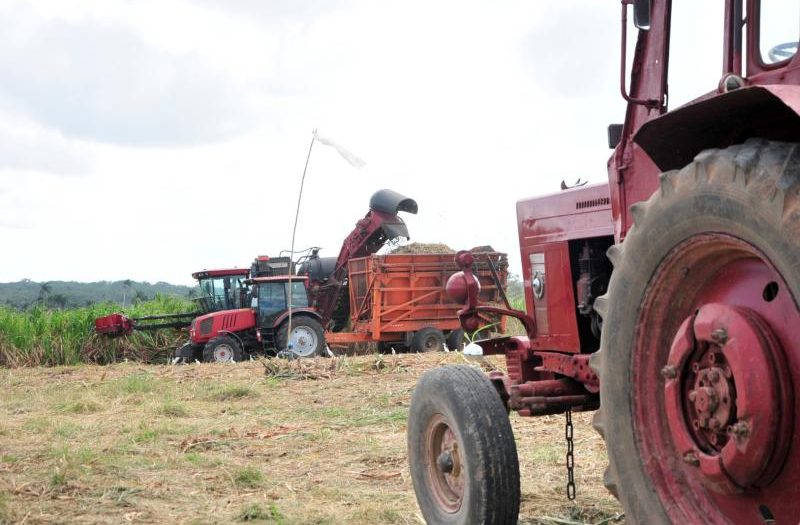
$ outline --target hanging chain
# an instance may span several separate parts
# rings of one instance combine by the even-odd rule
[[[576,496],[576,486],[574,480],[574,458],[573,429],[571,409],[567,409],[565,413],[566,417],[565,434],[567,446],[566,460],[567,474],[567,496],[569,500],[574,500]]]

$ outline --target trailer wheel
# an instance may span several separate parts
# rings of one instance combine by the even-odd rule
[[[463,350],[464,346],[464,331],[461,329],[457,329],[450,332],[447,337],[447,346],[449,350],[454,351],[459,351]]]
[[[238,362],[242,360],[243,356],[243,352],[240,344],[234,337],[227,335],[221,335],[210,339],[203,349],[203,362]]]
[[[301,316],[292,318],[292,340],[293,344],[292,353],[297,357],[303,358],[324,355],[325,341],[323,328],[317,320],[306,316]],[[276,335],[276,343],[279,351],[287,349],[288,333],[288,321],[284,321],[279,328]]]
[[[487,525],[517,524],[520,496],[519,463],[511,425],[504,405],[490,381],[478,369],[465,365],[453,365],[425,372],[414,390],[410,407],[407,439],[410,470],[418,504],[427,523],[431,525],[464,525],[481,523]]]
[[[796,498],[800,455],[795,436],[800,414],[800,321],[800,148],[795,144],[750,140],[744,144],[700,153],[688,167],[661,175],[659,188],[649,200],[631,207],[635,223],[622,245],[612,247],[607,254],[615,266],[606,296],[596,299],[595,308],[605,317],[600,350],[591,361],[601,378],[601,408],[595,416],[595,426],[606,441],[610,465],[604,479],[609,490],[621,499],[628,523],[678,523],[741,524],[794,523],[800,515],[800,500]]]
[[[415,352],[430,352],[443,351],[444,349],[445,339],[442,331],[432,327],[424,327],[413,335],[411,343],[411,350]]]

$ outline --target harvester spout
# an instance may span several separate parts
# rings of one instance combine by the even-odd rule
[[[395,215],[401,211],[414,214],[418,213],[418,207],[415,200],[406,197],[392,190],[386,189],[382,189],[373,194],[370,200],[370,210],[393,214]]]
[[[356,223],[355,227],[345,240],[331,272],[320,284],[320,291],[315,299],[314,306],[320,314],[325,324],[329,322],[337,304],[343,283],[347,275],[347,264],[351,259],[364,257],[375,253],[389,241],[402,237],[409,238],[407,226],[397,213],[404,212],[416,214],[418,210],[416,201],[389,189],[382,189],[372,195],[369,205],[370,209],[366,215]]]

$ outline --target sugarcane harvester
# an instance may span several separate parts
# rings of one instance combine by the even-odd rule
[[[602,481],[624,507],[626,524],[796,524],[800,518],[800,247],[800,60],[800,1],[724,0],[717,23],[724,27],[720,82],[686,105],[667,111],[670,31],[682,23],[670,0],[622,0],[621,93],[628,105],[624,123],[609,126],[608,184],[567,189],[557,194],[517,202],[517,222],[527,310],[517,311],[480,304],[469,252],[455,256],[463,271],[449,280],[448,292],[465,306],[459,314],[466,331],[477,325],[480,312],[495,311],[520,319],[526,335],[480,341],[483,355],[504,355],[508,372],[485,374],[464,364],[427,371],[416,386],[409,409],[408,447],[411,476],[422,514],[429,525],[516,524],[520,505],[519,460],[508,412],[529,416],[566,414],[566,495],[575,498],[572,411],[596,410],[593,425],[606,442],[609,464]],[[629,77],[626,73],[626,30],[630,3],[639,32]],[[681,2],[692,17],[699,2]]]
[[[284,351],[295,357],[309,357],[323,354],[325,347],[325,330],[331,329],[347,318],[347,264],[351,259],[375,253],[388,242],[402,237],[409,238],[407,226],[399,216],[400,212],[417,213],[417,202],[391,190],[386,189],[376,192],[370,199],[370,209],[345,239],[337,258],[320,258],[316,252],[299,264],[298,274],[294,276],[295,262],[287,272],[265,275],[258,271],[258,261],[253,267],[253,276],[245,282],[249,285],[251,303],[246,307],[209,313],[192,320],[189,331],[190,340],[176,351],[175,358],[179,360],[238,361],[251,354],[266,352],[273,354]]]

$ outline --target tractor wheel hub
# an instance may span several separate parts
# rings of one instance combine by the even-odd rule
[[[691,457],[693,461],[685,463],[698,472],[701,480],[709,489],[722,493],[733,493],[744,488],[763,486],[776,476],[785,459],[785,442],[792,437],[780,420],[785,416],[783,408],[791,403],[791,386],[787,376],[788,370],[780,344],[768,325],[752,310],[742,307],[711,303],[704,306],[682,322],[673,341],[665,371],[665,399],[670,431],[680,457]]]

